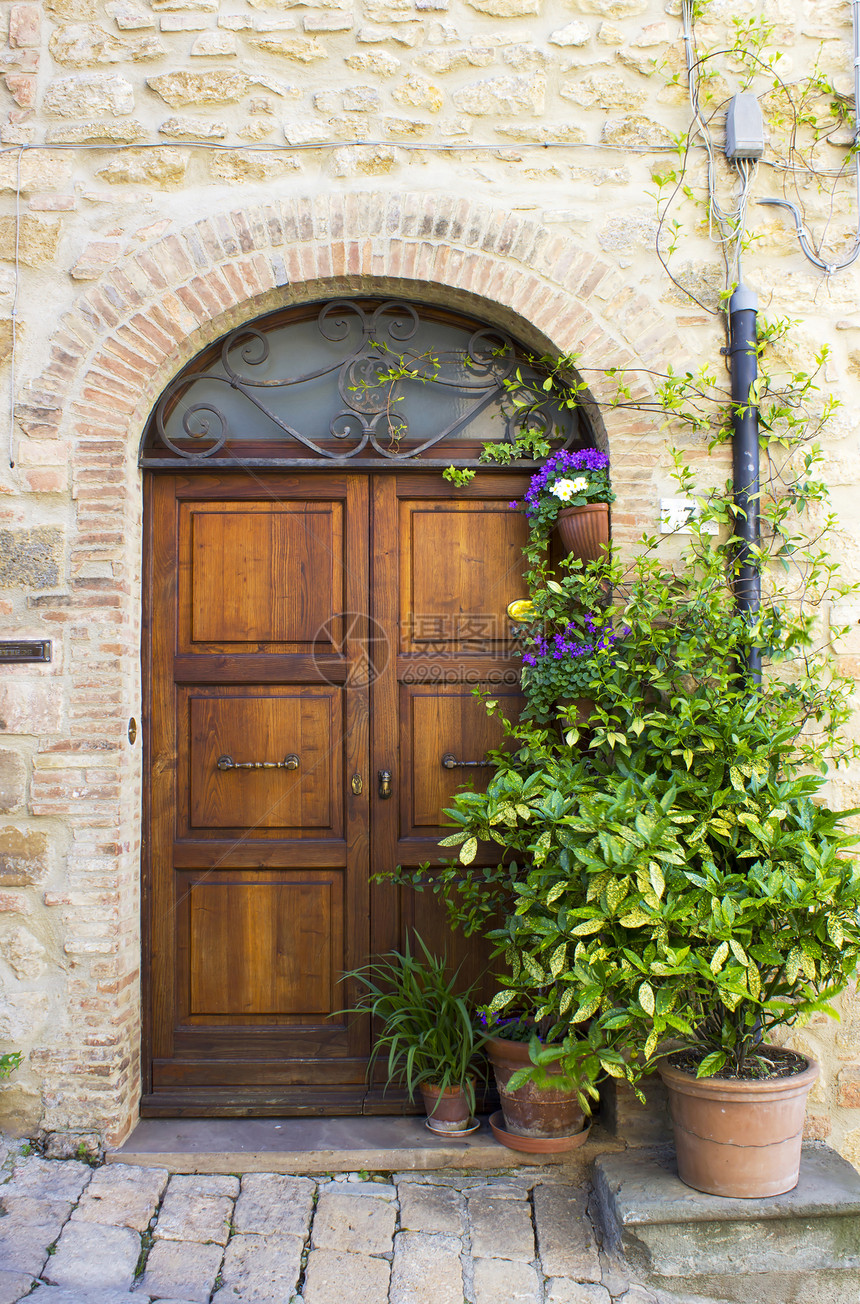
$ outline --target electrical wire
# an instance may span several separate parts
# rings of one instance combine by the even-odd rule
[[[791,213],[794,220],[796,233],[802,251],[808,260],[823,271],[828,277],[852,265],[860,255],[860,0],[852,0],[853,57],[854,79],[854,129],[853,148],[855,172],[855,184],[858,213],[858,224],[851,251],[842,262],[829,262],[822,258],[814,245],[813,239],[804,222],[797,205],[787,199],[765,198],[758,201],[760,205],[784,208]]]

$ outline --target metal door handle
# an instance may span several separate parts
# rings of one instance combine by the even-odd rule
[[[283,761],[263,761],[235,762],[230,755],[221,755],[216,762],[219,771],[243,770],[278,769],[294,770],[299,768],[300,760],[297,754],[288,754]]]
[[[448,752],[441,757],[441,765],[445,768],[449,770],[456,768],[480,768],[485,767],[492,768],[495,763],[488,761],[467,761],[457,760],[453,753]]]
[[[381,799],[389,799],[392,795],[392,775],[390,771],[386,770],[382,770],[378,772],[378,794]]]

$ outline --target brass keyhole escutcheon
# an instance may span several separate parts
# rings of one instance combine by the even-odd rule
[[[379,787],[378,790],[380,799],[387,799],[391,797],[392,793],[392,775],[390,771],[386,770],[382,770],[378,772]]]
[[[352,777],[351,784],[351,788],[354,795],[361,795],[363,788],[363,783],[361,775],[359,773],[355,773]]]

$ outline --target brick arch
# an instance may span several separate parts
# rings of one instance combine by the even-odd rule
[[[51,337],[49,362],[18,408],[19,419],[49,427],[70,444],[74,508],[69,567],[73,599],[112,654],[93,673],[93,642],[69,640],[66,650],[69,717],[94,721],[84,739],[70,727],[45,741],[43,752],[68,750],[101,776],[97,834],[89,834],[94,808],[78,769],[69,769],[68,795],[39,803],[36,777],[34,813],[63,818],[69,835],[65,891],[45,900],[62,911],[66,955],[72,956],[66,1034],[40,1054],[45,1078],[43,1127],[57,1131],[97,1130],[116,1143],[132,1126],[139,1096],[139,965],[140,748],[127,747],[128,716],[139,716],[141,480],[136,465],[140,433],[159,394],[187,361],[230,328],[270,309],[330,296],[372,292],[439,302],[507,328],[536,349],[578,353],[588,380],[591,367],[658,367],[673,347],[671,325],[621,273],[572,239],[525,217],[443,195],[366,193],[281,200],[208,217],[127,256],[82,295]],[[624,489],[635,494],[640,439],[650,425],[641,415],[607,407],[603,415],[612,450],[620,530],[634,529],[634,513],[623,510]],[[610,399],[613,386],[597,377],[590,386],[597,406]],[[108,911],[104,944],[92,938],[93,924]],[[57,793],[59,769],[46,770]],[[88,1089],[92,1093],[84,1113],[79,1102]]]

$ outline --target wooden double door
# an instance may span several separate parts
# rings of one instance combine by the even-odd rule
[[[526,487],[522,475],[482,474],[465,490],[452,490],[438,473],[155,475],[147,485],[148,831],[144,880],[148,1007],[144,1113],[349,1113],[398,1111],[403,1097],[365,1079],[371,1037],[367,1019],[340,1013],[358,994],[340,975],[405,942],[414,930],[473,977],[485,963],[477,948],[450,934],[435,898],[374,880],[385,870],[438,861],[445,807],[461,784],[485,772],[450,763],[479,761],[503,736],[472,689],[483,685],[515,715],[519,712],[518,659],[512,655],[506,605],[523,594],[524,519],[508,502]]]

